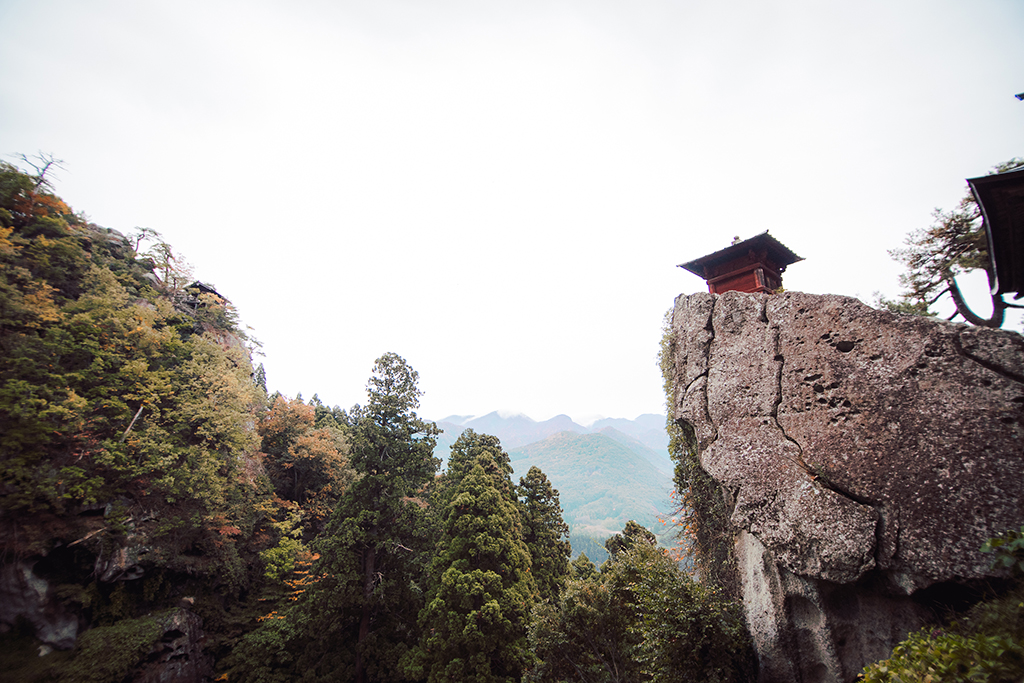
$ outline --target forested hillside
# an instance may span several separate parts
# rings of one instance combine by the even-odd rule
[[[513,466],[518,473],[532,466],[540,467],[559,488],[566,522],[570,525],[574,539],[586,536],[603,541],[621,529],[631,519],[656,532],[666,531],[666,545],[672,545],[672,530],[665,528],[657,521],[669,515],[673,504],[670,498],[672,487],[671,477],[655,469],[651,464],[632,450],[604,434],[578,434],[571,432],[561,432],[545,439],[510,451]]]
[[[598,569],[583,556],[572,562],[558,490],[541,468],[524,466],[514,479],[511,459],[497,437],[467,429],[451,445],[444,474],[434,453],[438,427],[418,416],[418,374],[398,354],[384,353],[370,370],[366,403],[346,410],[271,393],[226,291],[192,278],[171,246],[150,229],[125,236],[87,222],[53,194],[44,173],[30,175],[4,163],[0,167],[0,490],[0,675],[16,681],[453,681],[559,681],[585,671],[587,680],[673,680],[703,671],[717,680],[746,680],[751,673],[747,639],[738,611],[709,588],[696,584],[631,520],[604,545],[611,558]]]

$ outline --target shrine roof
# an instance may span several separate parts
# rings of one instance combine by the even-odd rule
[[[988,240],[989,256],[996,276],[992,289],[993,294],[1013,293],[1024,294],[1024,168],[967,180],[982,211]]]
[[[677,266],[704,278],[706,269],[739,258],[751,250],[766,250],[769,257],[782,269],[793,263],[804,260],[765,231],[749,239],[734,243],[723,249]]]

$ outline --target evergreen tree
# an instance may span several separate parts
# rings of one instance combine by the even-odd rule
[[[622,532],[611,537],[605,542],[605,546],[612,560],[616,559],[620,552],[631,549],[636,545],[641,543],[650,546],[655,546],[657,542],[655,535],[647,529],[638,524],[634,520],[629,520],[624,527]]]
[[[436,518],[441,522],[447,515],[447,507],[461,481],[473,468],[479,455],[487,453],[501,471],[510,477],[512,470],[509,456],[503,450],[497,437],[486,434],[479,434],[471,429],[466,429],[452,445],[444,475],[436,479],[431,486],[431,505]]]
[[[536,591],[530,572],[530,555],[523,541],[520,516],[507,458],[495,437],[465,432],[454,447],[455,473],[464,472],[446,503],[441,543],[431,567],[432,589],[430,601],[419,616],[424,632],[423,644],[409,659],[408,673],[432,681],[512,682],[520,679],[529,656],[526,636],[528,619]],[[472,466],[467,468],[464,456],[473,454]]]
[[[585,553],[582,553],[570,563],[570,578],[583,579],[589,579],[596,575],[597,571],[594,564]]]
[[[585,577],[568,580],[557,602],[539,603],[533,612],[530,631],[530,645],[537,662],[527,675],[527,680],[548,683],[559,683],[563,681],[584,681],[596,683],[631,683],[639,681],[639,665],[635,657],[638,640],[631,628],[635,621],[633,607],[622,592],[614,589],[605,575],[594,572]]]
[[[432,455],[437,427],[420,419],[414,410],[419,406],[418,374],[400,356],[389,352],[376,361],[368,386],[368,401],[365,407],[356,406],[350,413],[350,464],[358,476],[341,498],[322,542],[317,545],[322,559],[314,571],[324,577],[304,594],[295,614],[303,652],[295,663],[306,677],[318,680],[392,681],[401,679],[398,663],[403,654],[417,642],[419,634],[413,617],[423,603],[423,574],[429,535],[418,495],[440,465]]]
[[[753,681],[755,669],[753,654],[739,603],[726,601],[713,589],[698,584],[681,572],[665,551],[654,546],[645,529],[632,524],[608,541],[614,557],[603,565],[601,572],[569,580],[557,603],[542,603],[534,610],[530,641],[538,661],[528,674],[528,680],[550,682],[578,680],[608,683],[708,681],[717,683]]]
[[[376,361],[368,385],[367,406],[355,406],[348,412],[320,408],[321,426],[314,423],[315,432],[327,429],[328,424],[342,424],[349,447],[349,464],[356,476],[341,497],[324,533],[312,544],[319,558],[306,579],[295,583],[294,603],[266,617],[257,629],[245,637],[233,657],[232,680],[255,681],[405,681],[399,662],[420,637],[415,618],[424,603],[431,534],[421,495],[440,464],[432,455],[437,427],[420,419],[415,411],[419,404],[418,374],[399,356],[389,352]]]
[[[558,492],[539,468],[534,465],[520,481],[519,491],[522,499],[524,540],[530,552],[532,561],[532,574],[542,600],[557,599],[560,590],[569,572],[569,561],[571,549],[568,539],[569,529],[563,518]]]
[[[268,395],[266,371],[262,362],[255,369],[253,375],[253,382],[261,391],[263,395]]]

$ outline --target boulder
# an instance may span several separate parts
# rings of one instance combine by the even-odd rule
[[[761,660],[763,680],[851,681],[864,665],[888,655],[893,645],[929,618],[926,597],[992,577],[990,558],[978,551],[985,539],[1024,524],[1024,338],[1015,333],[879,311],[849,297],[790,292],[773,295],[730,292],[719,295],[703,293],[677,297],[673,318],[674,372],[673,416],[693,427],[702,467],[716,479],[731,506],[745,603]]]

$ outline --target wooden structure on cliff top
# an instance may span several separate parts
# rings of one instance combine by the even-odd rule
[[[1018,299],[1024,292],[1024,168],[1012,171],[970,179],[968,182],[981,209],[987,234],[989,255],[994,278],[992,282],[992,295],[1015,293]]]
[[[733,242],[729,247],[678,266],[706,279],[710,293],[721,293],[726,291],[757,292],[771,293],[782,286],[782,274],[788,266],[803,259],[766,232],[746,240]]]

